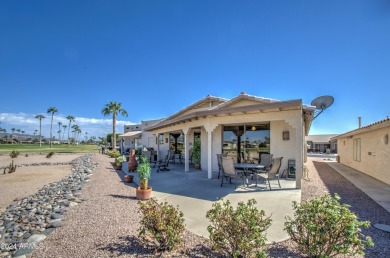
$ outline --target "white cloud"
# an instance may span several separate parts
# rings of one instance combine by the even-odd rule
[[[19,129],[25,131],[25,134],[33,134],[34,130],[39,130],[39,120],[34,117],[38,114],[18,113],[0,113],[0,127],[5,128],[7,132],[11,132],[11,128]],[[84,136],[86,131],[88,133],[88,137],[93,136],[99,137],[102,136],[106,136],[107,134],[112,132],[112,119],[107,118],[103,119],[79,117],[75,117],[75,122],[72,122],[72,126],[74,124],[78,124]],[[57,132],[59,128],[58,122],[60,122],[64,125],[68,126],[69,122],[64,115],[59,114],[55,114],[53,122],[53,135],[57,136],[59,134]],[[42,135],[46,137],[50,137],[50,131],[51,115],[42,113],[45,117],[42,121]],[[134,122],[129,121],[117,120],[116,127],[118,133],[123,133],[124,129],[124,125],[134,124]],[[67,134],[68,128],[66,128],[65,135]],[[63,131],[62,125],[60,130]]]

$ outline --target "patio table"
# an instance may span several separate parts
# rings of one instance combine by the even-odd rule
[[[254,169],[263,169],[266,167],[263,165],[252,163],[234,163],[234,167],[237,169],[242,169],[244,172],[244,174],[246,181],[248,187],[249,185],[248,175],[252,173],[248,171],[252,171]]]

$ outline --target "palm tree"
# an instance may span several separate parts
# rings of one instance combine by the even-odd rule
[[[41,140],[42,136],[41,131],[41,122],[43,118],[44,120],[45,116],[44,116],[40,114],[41,115],[38,115],[34,118],[39,119],[40,123],[39,121],[40,125],[39,136],[39,142],[41,148]]]
[[[11,144],[13,144],[13,136],[14,132],[16,129],[15,128],[11,128],[12,133],[11,134]]]
[[[85,139],[87,142],[88,136],[88,132],[85,132]]]
[[[53,123],[54,113],[58,112],[58,109],[55,107],[50,107],[47,111],[47,113],[51,113],[52,116],[51,121],[50,136],[50,148],[52,148],[52,127]]]
[[[67,127],[67,125],[63,125],[63,127],[62,125],[63,129],[62,142],[64,139],[64,137],[65,131]]]
[[[20,143],[20,135],[21,129],[17,129],[16,131],[18,132],[18,136],[17,137],[18,143]]]
[[[109,103],[105,105],[105,106],[102,110],[102,114],[105,116],[107,116],[111,114],[113,115],[113,150],[117,149],[116,148],[116,121],[118,113],[118,112],[122,115],[127,117],[128,115],[127,111],[123,109],[122,109],[121,105],[123,104],[119,103],[110,101]]]
[[[23,141],[23,137],[25,132],[24,130],[21,130],[22,137],[22,141]]]
[[[74,141],[76,142],[77,140],[76,136],[78,131],[79,130],[80,130],[78,125],[76,124],[72,125],[71,127],[73,130],[72,129]]]
[[[71,122],[75,122],[75,117],[70,115],[69,114],[66,118],[68,121],[69,119],[68,134],[68,148],[69,146],[69,134],[71,126],[70,127],[71,123]]]
[[[60,138],[58,138],[61,143],[61,128],[62,122],[58,122],[59,129],[58,132],[58,137]]]

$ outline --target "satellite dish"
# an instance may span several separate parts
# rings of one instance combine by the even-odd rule
[[[333,104],[334,100],[335,99],[331,96],[322,96],[315,98],[311,103],[311,105],[316,107],[316,111],[315,109],[313,120],[317,117],[326,109]]]

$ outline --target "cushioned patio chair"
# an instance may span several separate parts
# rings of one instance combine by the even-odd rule
[[[261,173],[260,176],[264,178],[268,181],[268,183],[270,190],[272,190],[271,186],[270,181],[271,180],[277,179],[278,181],[279,188],[281,188],[280,182],[279,179],[280,177],[279,172],[282,162],[282,158],[284,157],[276,157],[278,158],[274,158],[270,170],[265,173]],[[256,184],[257,182],[257,176],[256,178]]]
[[[222,170],[223,170],[222,165],[222,159],[220,158],[225,157],[227,157],[227,154],[217,154],[218,168],[219,168],[218,175],[218,180],[219,178],[221,173],[223,173]]]
[[[232,183],[232,179],[237,179],[242,178],[243,180],[244,185],[245,183],[245,179],[243,175],[242,171],[240,171],[236,170],[234,166],[234,162],[233,158],[225,157],[221,157],[222,169],[222,174],[221,187],[223,186],[224,178],[226,178],[230,180],[230,184]],[[236,189],[236,183],[234,183],[235,187]]]

